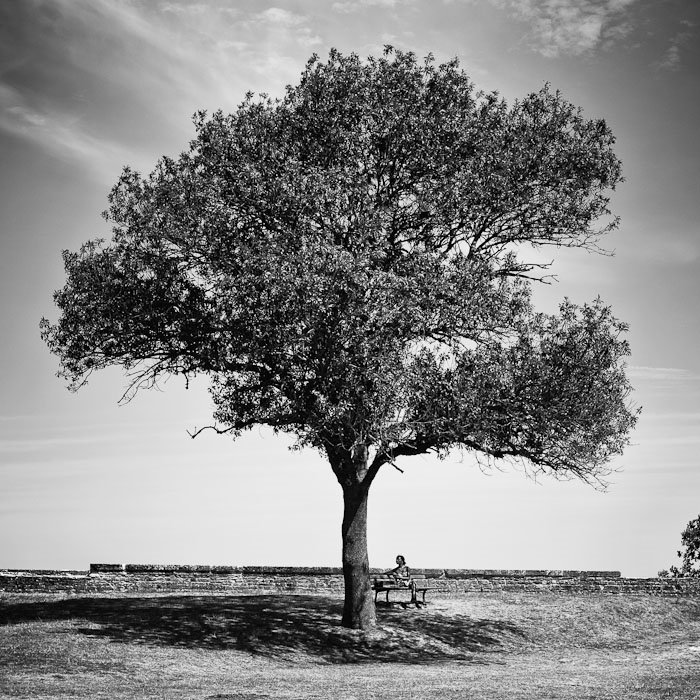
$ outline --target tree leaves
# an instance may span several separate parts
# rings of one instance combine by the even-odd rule
[[[670,566],[668,570],[663,570],[659,572],[659,576],[679,578],[687,577],[700,578],[700,515],[688,523],[681,535],[681,540],[682,550],[676,553],[681,560],[680,569],[674,565]]]
[[[299,82],[277,100],[249,95],[232,115],[197,113],[191,148],[176,159],[163,158],[147,178],[127,168],[111,193],[106,217],[115,225],[112,241],[87,243],[79,252],[64,254],[68,281],[54,298],[62,314],[57,324],[42,321],[42,334],[73,387],[79,387],[92,371],[111,365],[123,365],[132,380],[126,396],[168,374],[210,375],[218,430],[236,434],[260,422],[296,434],[300,442],[339,456],[370,448],[375,469],[398,456],[462,446],[495,457],[520,457],[542,469],[597,479],[610,457],[620,452],[635,421],[623,367],[628,348],[622,337],[625,329],[600,302],[579,308],[567,302],[553,318],[534,313],[529,288],[539,268],[522,256],[522,248],[544,245],[596,248],[599,237],[617,225],[608,213],[608,194],[621,179],[620,164],[612,150],[614,140],[604,121],[589,120],[548,86],[509,107],[498,95],[478,93],[456,61],[437,66],[430,57],[420,64],[413,54],[392,50],[366,61],[332,51],[326,63],[312,56]]]

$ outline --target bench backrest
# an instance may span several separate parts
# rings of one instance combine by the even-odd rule
[[[372,577],[373,585],[382,585],[386,584],[391,585],[397,582],[394,577],[386,576],[376,576]],[[418,581],[425,580],[426,576],[423,574],[411,574],[411,580]]]

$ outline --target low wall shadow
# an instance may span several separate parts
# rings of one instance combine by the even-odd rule
[[[215,596],[167,596],[150,597],[96,598],[82,597],[57,601],[0,603],[0,626],[26,622],[68,620],[76,622],[81,634],[105,637],[114,642],[217,650],[230,649],[276,659],[293,659],[303,655],[324,663],[399,662],[417,664],[459,660],[475,663],[499,663],[498,653],[522,638],[523,634],[516,626],[499,620],[474,619],[464,615],[443,615],[428,608],[410,609],[378,607],[379,630],[367,634],[340,627],[342,604],[337,598],[293,595]]]

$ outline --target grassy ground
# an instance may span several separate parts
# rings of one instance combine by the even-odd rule
[[[107,597],[0,596],[0,698],[195,698],[199,699],[332,698],[340,700],[386,698],[510,700],[554,699],[697,700],[700,696],[700,598],[501,593],[433,600],[426,608],[379,607],[380,630],[370,635],[339,628],[341,601],[336,598],[301,596],[209,596],[179,595]]]

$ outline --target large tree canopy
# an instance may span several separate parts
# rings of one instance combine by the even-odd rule
[[[64,252],[68,282],[54,297],[62,315],[55,325],[43,320],[43,337],[61,361],[61,372],[77,389],[93,371],[112,365],[124,366],[130,378],[127,396],[167,375],[209,375],[216,408],[214,429],[236,435],[257,423],[295,434],[300,444],[317,448],[327,456],[346,496],[343,534],[346,587],[345,625],[370,626],[375,619],[368,588],[365,526],[367,489],[380,468],[400,457],[461,447],[491,458],[519,458],[535,469],[596,481],[606,473],[610,459],[622,451],[635,421],[622,359],[629,353],[624,327],[599,300],[580,307],[564,300],[557,315],[536,314],[530,299],[531,284],[545,273],[526,253],[539,246],[596,248],[600,237],[618,225],[608,209],[610,192],[621,179],[621,165],[613,151],[614,138],[604,121],[588,119],[549,86],[510,105],[496,95],[478,92],[455,60],[442,65],[388,48],[383,57],[364,60],[332,51],[326,63],[313,56],[299,80],[279,99],[249,95],[233,114],[195,115],[196,137],[178,159],[163,158],[147,178],[126,168],[110,196],[107,218],[114,224],[112,240],[88,242],[79,252]]]

